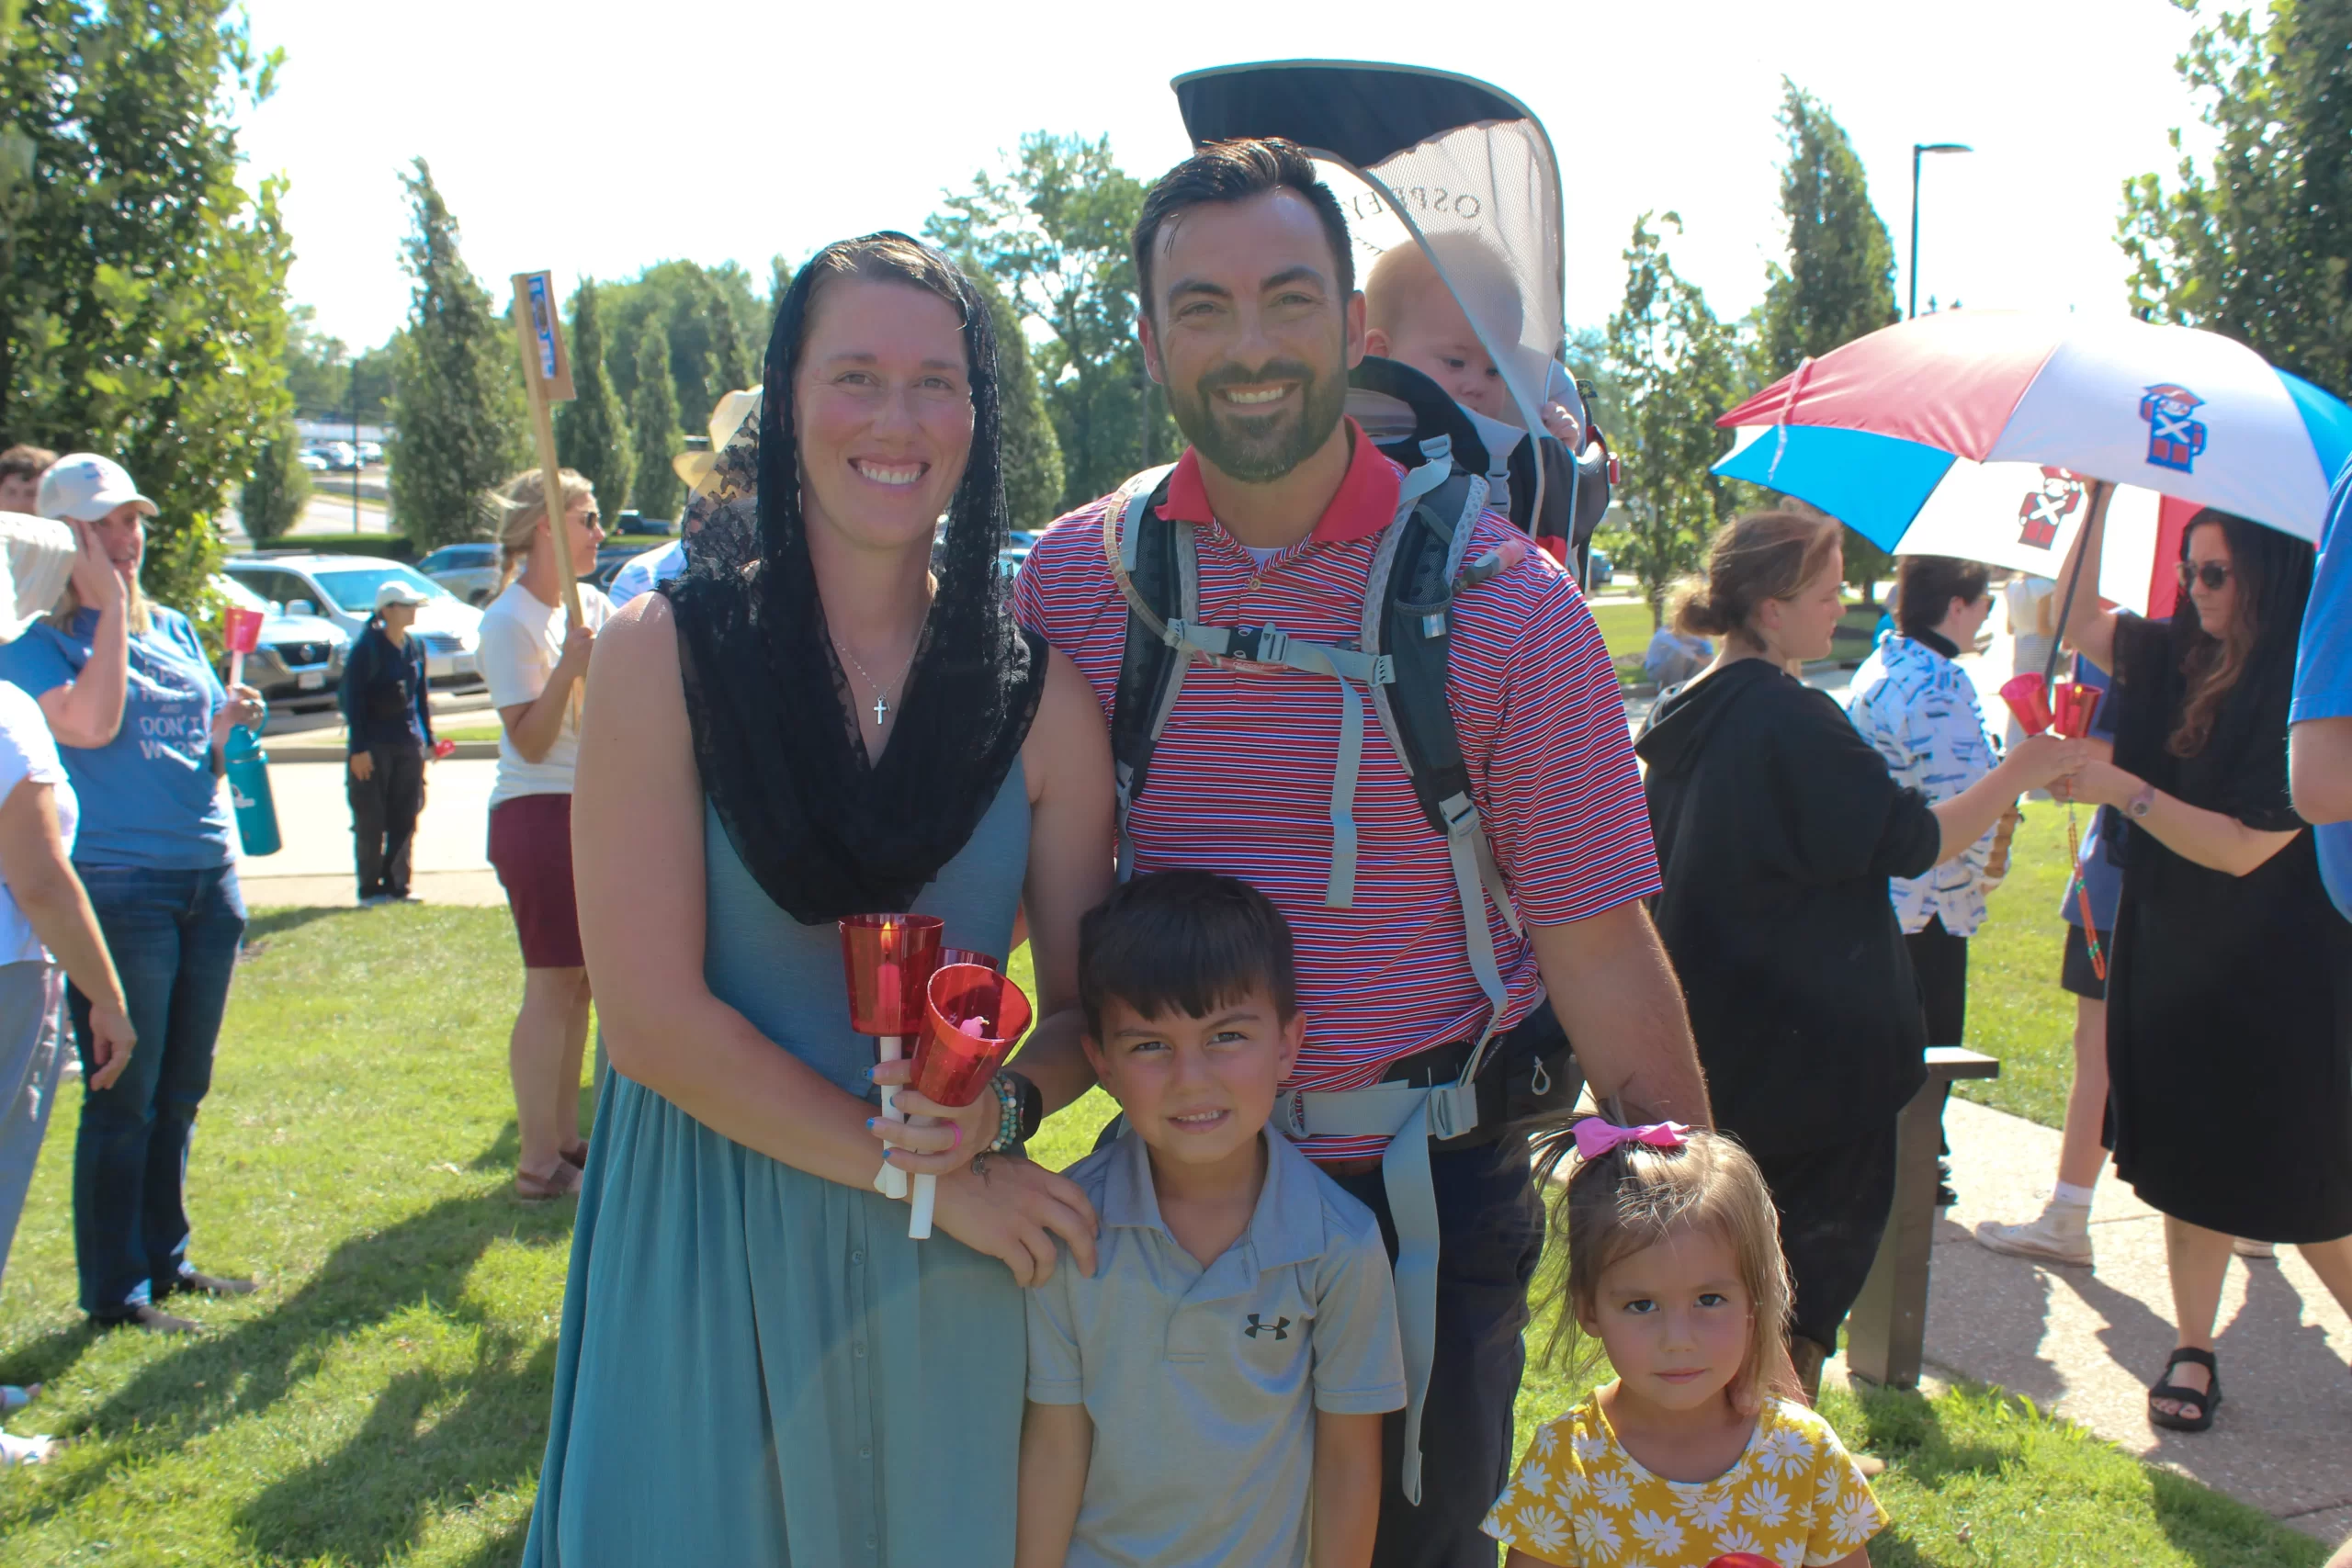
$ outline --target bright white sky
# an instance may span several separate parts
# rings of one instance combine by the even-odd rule
[[[1854,139],[1904,266],[1909,218],[1909,148],[1914,141],[1968,141],[1975,153],[1928,159],[1924,183],[1920,294],[1977,306],[2120,310],[2125,265],[2113,239],[2124,178],[2176,164],[2165,133],[2198,116],[2173,66],[2194,25],[2163,0],[1978,0],[1962,6],[1834,0],[1730,3],[1379,3],[1278,16],[1235,5],[817,3],[412,0],[390,10],[304,0],[249,0],[256,42],[288,52],[277,95],[247,119],[243,142],[254,171],[288,174],[294,298],[317,307],[322,329],[358,344],[380,342],[403,321],[408,289],[396,248],[408,221],[397,174],[423,153],[461,222],[467,260],[502,296],[508,273],[551,266],[565,288],[580,274],[616,278],[663,258],[741,262],[763,286],[769,257],[883,226],[915,230],[939,199],[1031,130],[1109,135],[1122,166],[1148,179],[1187,152],[1168,78],[1184,70],[1254,59],[1308,57],[1407,61],[1475,74],[1521,96],[1546,124],[1566,164],[1568,321],[1598,327],[1622,295],[1626,234],[1643,209],[1679,209],[1688,229],[1672,254],[1727,318],[1760,298],[1766,260],[1780,254],[1776,118],[1783,72],[1827,103]]]

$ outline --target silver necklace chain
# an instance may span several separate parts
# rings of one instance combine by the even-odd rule
[[[887,722],[888,711],[888,692],[903,682],[911,668],[915,654],[911,652],[900,675],[888,689],[879,683],[838,637],[831,638],[837,651],[865,678],[875,694],[875,716],[877,727]],[[917,640],[918,652],[921,639],[919,633]]]

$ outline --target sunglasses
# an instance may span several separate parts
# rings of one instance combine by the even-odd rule
[[[2191,588],[2200,581],[2207,590],[2217,592],[2228,585],[2232,573],[2231,565],[2212,560],[2201,564],[2183,561],[2177,564],[2179,585],[2185,590]]]

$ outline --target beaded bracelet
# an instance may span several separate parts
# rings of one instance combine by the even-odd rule
[[[981,1155],[995,1154],[1011,1148],[1020,1142],[1022,1114],[1020,1088],[1009,1073],[1000,1071],[991,1078],[990,1085],[998,1099],[1000,1110],[998,1129],[994,1138],[980,1151]]]

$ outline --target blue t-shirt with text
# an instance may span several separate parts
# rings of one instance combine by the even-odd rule
[[[2352,716],[2352,464],[2335,480],[2312,590],[2304,615],[2290,723]],[[2322,872],[2331,896],[2340,911],[2352,919],[2352,822],[2324,825],[2314,829]]]
[[[209,760],[209,726],[226,696],[189,622],[175,611],[151,605],[149,629],[130,637],[126,698],[120,728],[108,745],[85,750],[59,742],[60,755],[82,806],[81,826],[73,858],[77,864],[190,870],[217,868],[234,859],[231,823]],[[76,678],[90,658],[97,613],[84,608],[66,631],[40,620],[0,650],[0,675],[37,697]]]

